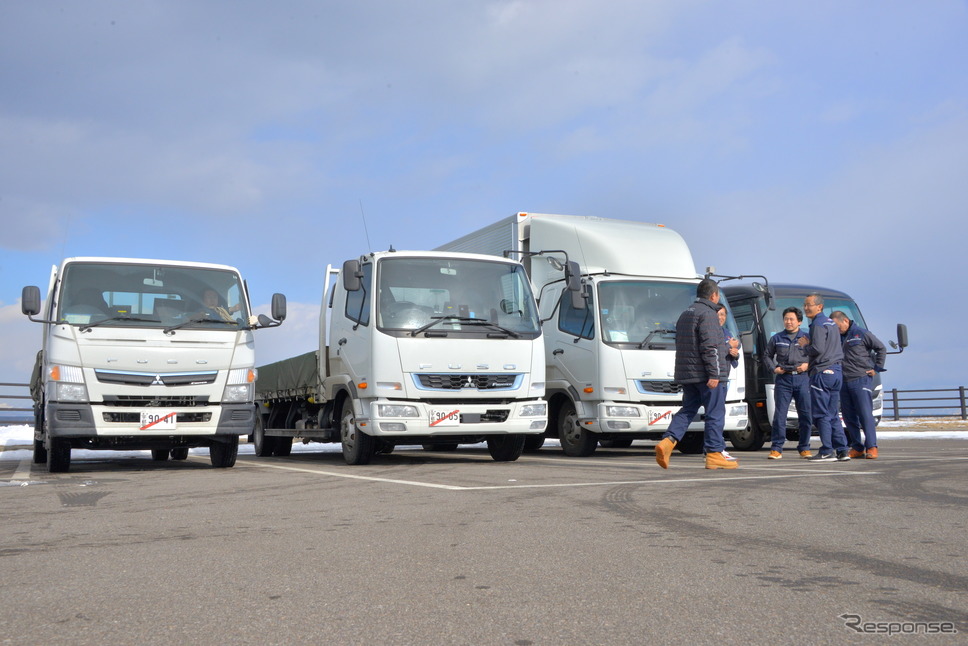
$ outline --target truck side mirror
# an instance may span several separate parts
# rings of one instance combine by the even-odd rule
[[[31,316],[37,315],[40,311],[41,300],[39,288],[36,286],[25,286],[22,291],[22,311],[24,315]]]
[[[351,292],[359,291],[362,286],[362,280],[363,275],[360,269],[360,264],[358,259],[344,261],[342,269],[342,276],[343,286],[346,291]]]
[[[568,261],[564,267],[566,287],[571,295],[571,304],[574,309],[585,309],[586,305],[585,299],[586,299],[581,281],[581,270],[579,264],[575,261]]]
[[[753,354],[754,344],[753,339],[754,339],[752,330],[739,333],[739,337],[742,349],[745,354]]]
[[[274,293],[272,297],[271,306],[271,312],[272,318],[280,322],[286,319],[287,313],[287,301],[285,295],[280,293]]]
[[[908,338],[906,325],[899,323],[897,326],[897,342],[898,346],[902,349],[908,346]]]

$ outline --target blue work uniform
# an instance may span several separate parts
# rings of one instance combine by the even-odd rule
[[[819,454],[825,456],[835,452],[840,453],[847,450],[847,440],[838,418],[838,413],[843,376],[842,371],[843,351],[839,331],[834,321],[821,311],[812,320],[809,329],[810,343],[803,347],[809,359],[809,379],[811,391],[811,410],[814,423],[818,429],[821,444]]]
[[[767,372],[775,375],[774,394],[774,413],[772,421],[771,450],[781,452],[786,441],[786,430],[787,414],[791,400],[795,402],[797,412],[799,433],[798,451],[809,451],[812,428],[811,405],[811,392],[808,373],[799,371],[798,367],[804,363],[809,363],[809,359],[803,347],[799,346],[798,339],[808,336],[798,327],[793,335],[784,330],[773,335],[768,342],[763,357],[763,364]],[[774,371],[779,367],[784,371],[779,374]]]
[[[871,370],[879,372],[883,371],[887,353],[886,347],[880,340],[867,330],[851,322],[847,332],[841,335],[843,354],[843,384],[841,390],[841,409],[848,442],[855,451],[863,452],[867,449],[877,447],[876,432],[876,422],[873,415],[873,376],[866,374]],[[861,429],[864,433],[863,443],[861,439]]]

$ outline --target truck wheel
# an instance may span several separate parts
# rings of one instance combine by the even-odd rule
[[[178,461],[187,459],[189,452],[189,447],[177,447],[171,449],[170,454],[172,460]]]
[[[238,452],[238,436],[231,436],[227,442],[219,441],[213,441],[210,446],[210,457],[213,468],[230,468],[235,465]]]
[[[64,472],[69,471],[71,454],[71,449],[69,441],[61,438],[55,438],[50,440],[50,447],[47,452],[47,468],[49,473]]]
[[[536,452],[542,447],[545,441],[545,438],[543,434],[537,435],[527,435],[525,441],[524,448],[524,452]]]
[[[523,434],[509,434],[507,435],[489,436],[486,441],[489,453],[495,461],[502,462],[507,462],[516,461],[521,455],[524,448],[525,440],[527,436]]]
[[[369,464],[375,452],[376,446],[375,438],[361,431],[356,427],[354,414],[351,402],[346,401],[341,416],[340,428],[342,449],[344,459],[348,465],[364,465]]]
[[[602,440],[598,443],[604,448],[630,448],[634,440],[631,438],[617,438],[619,439]]]
[[[48,453],[44,445],[42,440],[35,439],[33,443],[33,464],[43,464],[47,462],[48,458]]]
[[[738,450],[749,451],[756,451],[762,448],[765,443],[765,436],[761,430],[748,425],[745,429],[737,431],[729,431],[728,437],[733,447]]]
[[[563,451],[569,457],[585,457],[591,455],[597,447],[597,439],[594,434],[580,427],[574,405],[570,401],[566,401],[560,406],[557,417],[559,437]]]
[[[157,461],[167,461],[169,457],[169,449],[151,449],[152,460]]]
[[[675,448],[684,454],[699,454],[703,452],[704,448],[704,433],[700,432],[687,432],[677,444]]]
[[[254,452],[256,456],[261,457],[271,456],[274,451],[277,439],[276,437],[266,436],[264,422],[262,416],[257,414],[253,432],[253,438]]]
[[[293,438],[289,437],[278,437],[274,438],[271,438],[275,440],[272,454],[279,457],[285,457],[291,455],[293,444]]]
[[[47,452],[43,440],[36,437],[38,432],[43,432],[44,424],[43,413],[39,411],[35,407],[35,432],[33,446],[33,464],[44,464],[48,461]]]

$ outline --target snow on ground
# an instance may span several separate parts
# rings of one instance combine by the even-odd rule
[[[959,419],[925,418],[916,418],[900,421],[882,421],[878,428],[877,436],[879,442],[900,439],[968,439],[968,423]],[[0,460],[19,461],[32,458],[33,427],[28,425],[0,426]],[[90,458],[111,459],[134,458],[143,459],[150,456],[150,451],[92,451],[72,450],[72,457],[77,459]],[[337,443],[313,443],[309,444],[295,443],[292,452],[341,452],[341,446]],[[239,455],[254,455],[253,446],[247,442],[239,446]],[[208,448],[200,448],[189,451],[193,455],[208,456]],[[545,447],[558,446],[557,440],[546,440]]]

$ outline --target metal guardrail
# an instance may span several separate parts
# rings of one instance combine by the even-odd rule
[[[966,386],[950,389],[908,390],[892,389],[884,392],[884,413],[886,417],[889,411],[893,411],[893,418],[896,422],[905,417],[959,417],[963,420],[968,420],[968,402],[966,402]]]
[[[25,407],[21,406],[22,400],[32,401],[29,391],[29,383],[12,383],[0,382],[0,424],[34,424],[33,406]],[[8,401],[13,401],[14,405],[7,406]],[[10,394],[26,392],[28,394]]]
[[[908,390],[891,389],[884,392],[884,408],[885,418],[890,413],[895,421],[908,417],[959,417],[963,420],[968,420],[968,400],[965,386],[950,389]],[[0,424],[20,424],[33,423],[33,407],[5,406],[8,401],[31,401],[31,395],[9,394],[3,390],[11,389],[15,392],[23,392],[29,389],[29,383],[6,383],[0,382]],[[10,415],[10,413],[29,413],[21,415]]]

